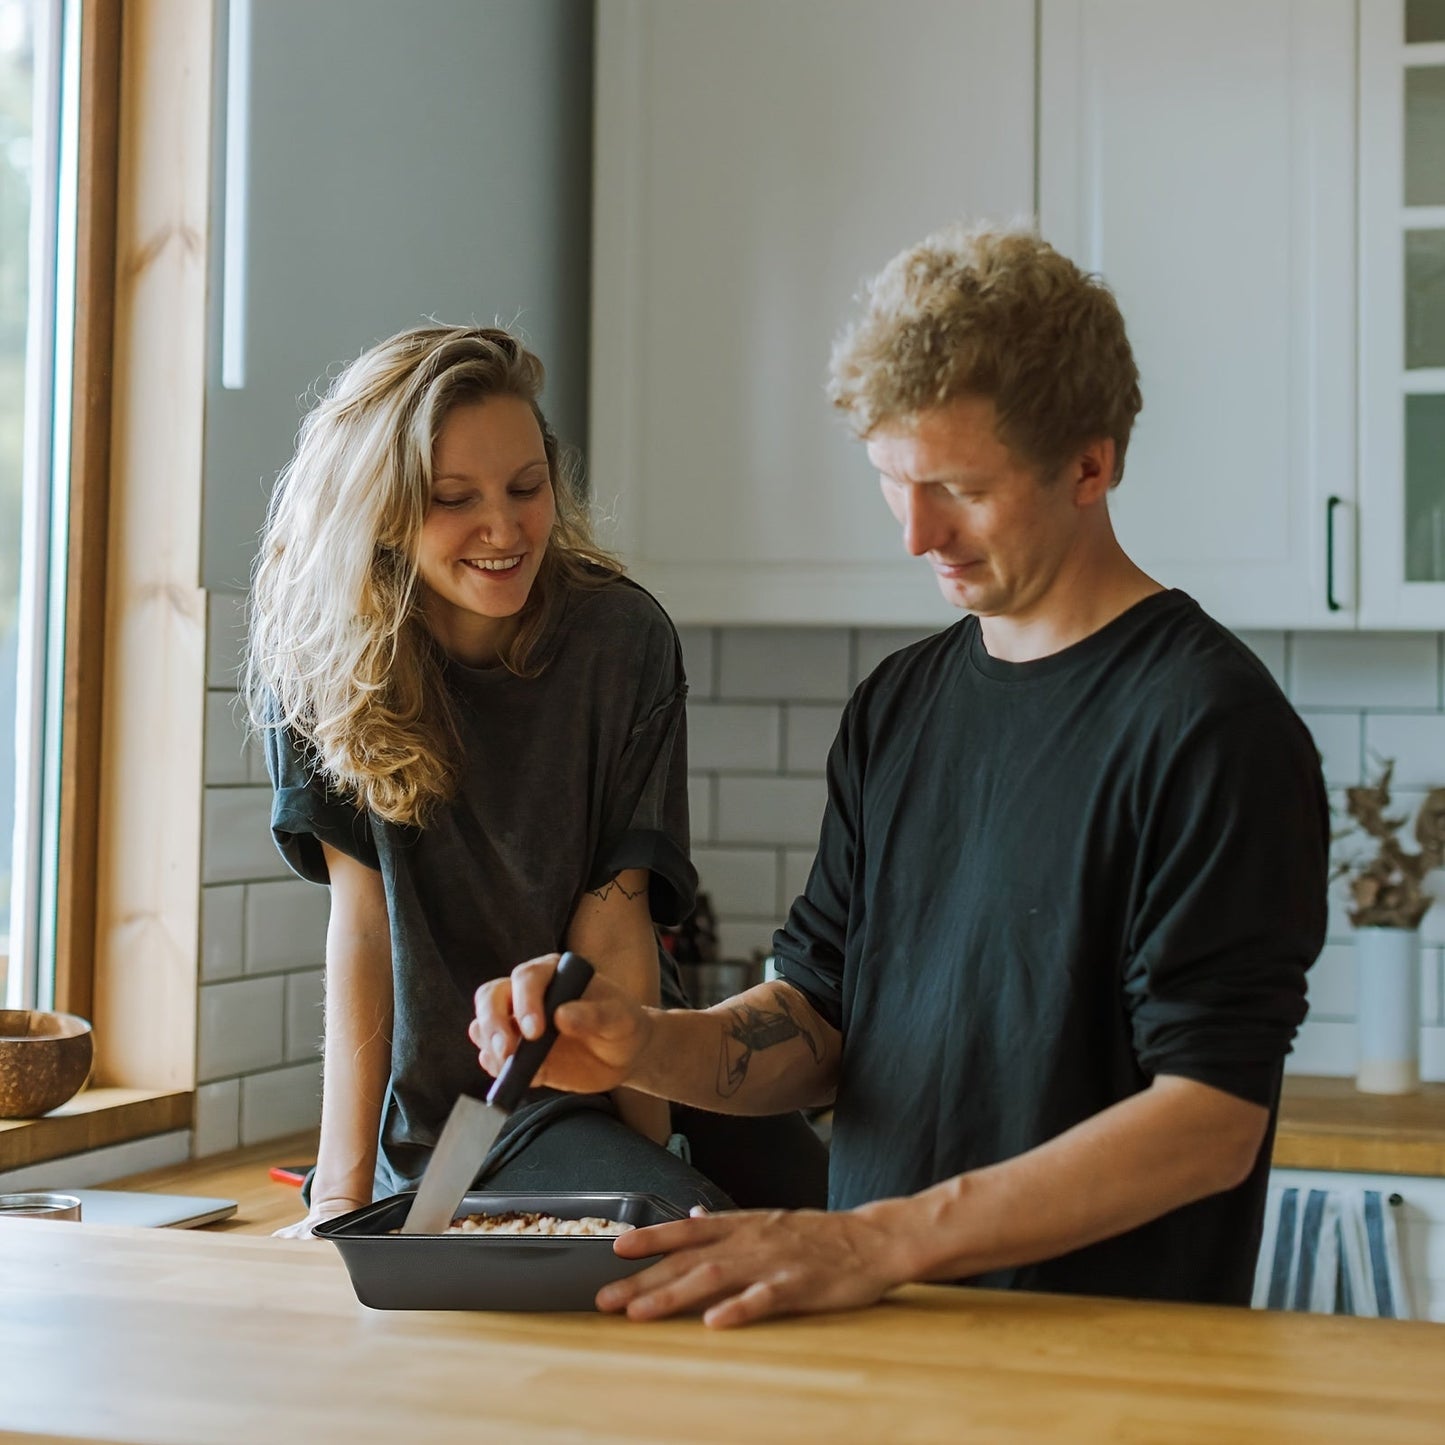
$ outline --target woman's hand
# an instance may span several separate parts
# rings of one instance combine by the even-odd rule
[[[371,1201],[331,1198],[312,1204],[306,1217],[302,1220],[273,1232],[273,1237],[305,1239],[312,1237],[314,1228],[321,1223],[361,1207]]]
[[[599,974],[592,979],[583,998],[560,1006],[555,1015],[558,1038],[535,1078],[536,1085],[578,1093],[605,1093],[630,1081],[651,1037],[652,1020],[648,1011],[625,991]],[[495,1077],[523,1038],[536,1039],[545,1031],[542,997],[561,957],[554,952],[518,966],[509,977],[484,984],[475,995],[476,1016],[469,1027],[469,1037],[478,1048],[480,1066]]]

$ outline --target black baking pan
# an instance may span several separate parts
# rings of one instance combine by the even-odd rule
[[[656,1259],[622,1259],[613,1252],[614,1237],[459,1234],[397,1234],[414,1196],[406,1191],[317,1225],[313,1234],[332,1241],[340,1251],[359,1301],[374,1309],[536,1311],[589,1311],[595,1309],[595,1295],[604,1284],[637,1272]],[[601,1217],[642,1227],[687,1217],[658,1196],[636,1193],[499,1193],[476,1190],[465,1195],[456,1216],[523,1211],[545,1213],[561,1218]]]

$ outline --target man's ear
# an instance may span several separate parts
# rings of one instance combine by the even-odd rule
[[[1073,469],[1073,487],[1076,506],[1092,506],[1106,497],[1113,484],[1116,462],[1116,447],[1113,438],[1103,437],[1088,443],[1076,457]]]

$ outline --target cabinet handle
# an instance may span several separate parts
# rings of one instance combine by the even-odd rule
[[[1326,599],[1328,611],[1341,611],[1343,605],[1336,595],[1335,586],[1336,516],[1337,509],[1344,504],[1342,498],[1333,495],[1328,498],[1327,506],[1326,567]]]
[[[228,19],[224,207],[222,233],[221,384],[224,389],[244,390],[246,367],[247,232],[249,189],[249,111],[250,107],[252,0],[230,0]]]

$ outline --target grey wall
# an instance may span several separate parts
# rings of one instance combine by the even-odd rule
[[[228,9],[219,6],[210,347],[206,426],[202,586],[219,591],[244,590],[270,485],[291,454],[297,427],[317,380],[377,340],[431,316],[447,321],[517,321],[549,368],[545,409],[565,439],[584,447],[588,342],[593,8],[587,0],[253,0],[248,141],[246,386],[234,391],[220,385]]]

